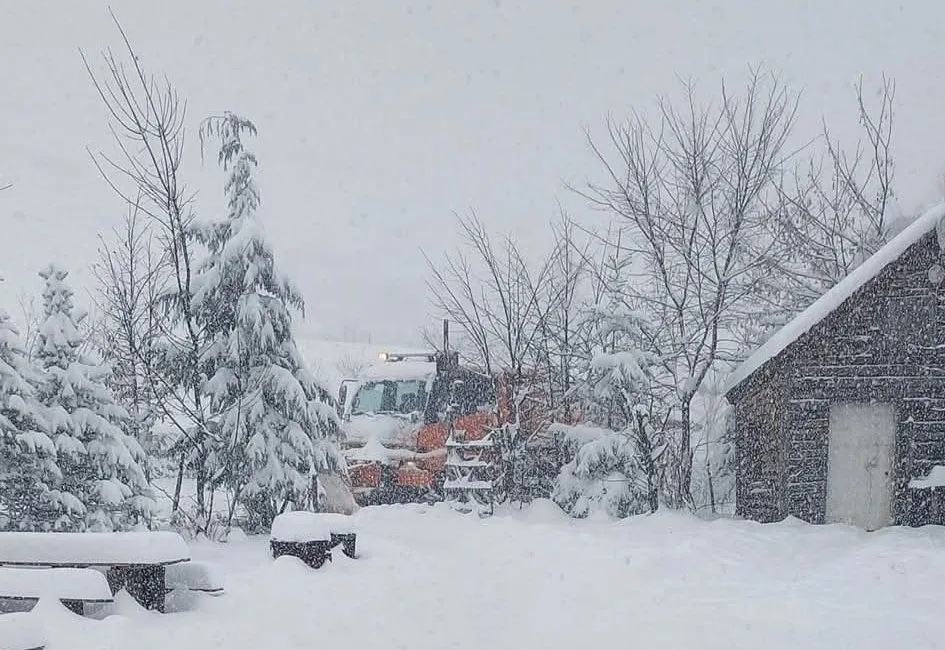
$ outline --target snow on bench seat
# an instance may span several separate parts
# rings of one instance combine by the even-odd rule
[[[222,578],[215,567],[207,563],[191,561],[168,566],[166,570],[166,586],[168,590],[179,589],[186,589],[192,591],[198,591],[215,595],[221,594],[224,590]]]
[[[45,632],[32,613],[10,613],[8,614],[0,614],[0,650],[42,650],[47,644]]]
[[[0,532],[0,565],[67,567],[165,565],[188,561],[190,557],[189,550],[181,535],[171,532],[81,533]]]
[[[37,599],[48,596],[63,600],[81,601],[88,603],[105,603],[112,602],[112,594],[104,574],[93,569],[65,568],[24,568],[0,567],[0,599]]]
[[[293,511],[278,515],[273,522],[271,529],[271,539],[279,542],[300,543],[316,541],[330,542],[331,536],[331,530],[328,522],[319,517],[318,513],[303,511]]]

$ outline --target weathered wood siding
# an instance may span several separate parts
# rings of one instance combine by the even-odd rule
[[[792,345],[746,383],[748,387],[736,398],[736,414],[765,410],[766,392],[783,392],[784,453],[762,450],[784,464],[779,472],[784,478],[781,494],[782,516],[789,514],[814,523],[822,523],[825,517],[830,404],[849,402],[880,402],[894,404],[899,422],[894,461],[893,522],[914,525],[937,519],[943,507],[930,502],[931,493],[908,489],[910,478],[926,475],[932,466],[945,463],[945,287],[935,287],[929,280],[928,269],[941,260],[934,233],[917,243],[850,299]],[[750,495],[737,494],[750,499],[738,511],[751,519],[770,520],[770,505],[751,500]],[[736,423],[738,438],[751,435],[752,418],[783,417],[775,412],[769,416],[752,415]],[[743,453],[751,453],[750,443],[745,439]]]
[[[736,515],[764,522],[777,521],[784,518],[785,458],[785,433],[784,408],[787,396],[784,390],[784,382],[775,380],[760,386],[748,397],[735,405],[737,470],[736,477]]]

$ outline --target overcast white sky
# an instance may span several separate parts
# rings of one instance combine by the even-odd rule
[[[599,129],[608,114],[625,115],[631,106],[651,107],[656,95],[677,90],[676,76],[697,78],[708,96],[722,74],[737,80],[752,63],[780,73],[804,95],[798,137],[813,135],[824,115],[841,135],[852,135],[856,118],[852,87],[860,73],[876,83],[883,71],[897,79],[896,159],[902,205],[910,210],[939,199],[944,174],[945,2],[851,0],[759,2],[755,0],[673,0],[641,2],[618,0],[284,1],[182,0],[148,3],[117,0],[111,3],[150,70],[168,76],[189,101],[191,143],[189,172],[204,217],[220,207],[219,177],[211,167],[201,170],[194,129],[202,116],[229,108],[257,122],[264,221],[280,262],[302,288],[309,304],[304,336],[411,343],[429,319],[422,248],[435,257],[456,241],[453,212],[474,208],[489,224],[516,232],[538,248],[560,200],[580,218],[599,219],[564,189],[564,181],[580,183],[598,173],[585,144],[583,128]],[[0,196],[0,298],[11,313],[18,293],[41,287],[35,271],[52,259],[71,267],[78,283],[88,282],[87,265],[95,257],[96,236],[116,223],[123,208],[91,166],[86,148],[110,147],[104,115],[79,59],[79,46],[92,54],[118,41],[102,1],[21,0],[4,3],[0,32],[0,178],[16,185]]]

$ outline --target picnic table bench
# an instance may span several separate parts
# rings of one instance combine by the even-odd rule
[[[85,606],[91,604],[105,604],[113,602],[113,595],[104,574],[94,569],[66,568],[36,568],[0,567],[0,601],[25,601],[31,606],[41,598],[47,596],[56,598],[67,608],[80,615],[85,614]]]
[[[356,534],[353,517],[334,513],[318,513],[303,511],[292,511],[276,516],[271,529],[270,547],[273,558],[287,555],[297,557],[313,568],[319,568],[331,558],[330,550],[340,544],[345,555],[353,558],[356,554]]]
[[[95,568],[104,571],[107,583],[113,595],[123,588],[140,604],[147,609],[163,611],[166,589],[166,567],[190,561],[189,549],[181,536],[170,532],[76,533],[0,532],[0,566],[39,569]]]
[[[0,650],[44,650],[47,643],[45,633],[32,614],[25,613],[0,614]]]

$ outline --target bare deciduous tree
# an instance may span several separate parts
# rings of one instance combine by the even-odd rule
[[[163,295],[164,317],[162,372],[155,374],[167,399],[162,401],[163,416],[179,431],[182,441],[178,483],[174,498],[175,510],[180,498],[180,484],[186,455],[196,474],[198,519],[205,520],[207,503],[205,493],[209,487],[208,460],[213,437],[200,388],[199,360],[204,342],[191,306],[194,259],[191,235],[193,216],[190,196],[180,178],[184,141],[185,104],[168,81],[161,82],[146,72],[125,31],[113,14],[125,51],[124,62],[109,49],[102,54],[106,73],[99,79],[83,53],[83,61],[110,118],[110,126],[118,152],[116,158],[102,153],[92,155],[106,182],[130,205],[135,205],[149,220],[163,249],[170,271],[170,286]]]
[[[628,258],[622,283],[626,304],[633,310],[644,314],[653,327],[645,329],[646,347],[661,358],[663,384],[677,411],[679,468],[675,479],[678,503],[691,503],[693,400],[714,363],[722,354],[734,352],[729,330],[739,304],[754,292],[757,272],[773,247],[772,220],[777,219],[777,190],[786,156],[785,147],[795,121],[798,98],[774,78],[753,72],[741,96],[732,95],[723,81],[718,106],[701,107],[690,84],[681,109],[661,100],[659,119],[654,125],[638,114],[625,123],[609,122],[610,143],[614,157],[590,142],[608,177],[607,185],[592,184],[580,193],[598,207],[616,216],[623,227],[623,246]]]
[[[495,482],[499,499],[526,501],[543,488],[544,470],[531,462],[526,446],[543,430],[552,412],[547,376],[548,360],[542,338],[547,329],[549,307],[557,298],[549,293],[552,257],[530,264],[511,237],[506,236],[496,243],[476,216],[458,219],[465,241],[460,250],[446,256],[442,269],[428,259],[432,275],[429,287],[435,307],[447,318],[457,323],[469,338],[475,356],[488,374],[498,380],[498,386],[506,398],[499,401],[507,406],[506,422],[499,433],[500,470]]]
[[[157,342],[163,331],[160,301],[169,278],[167,258],[154,241],[154,236],[136,202],[128,210],[120,226],[113,229],[111,241],[101,240],[98,260],[91,269],[97,282],[96,304],[99,314],[99,347],[113,371],[113,387],[131,415],[132,433],[148,452],[151,459],[162,450],[153,438],[153,424],[160,411],[159,403],[164,399],[161,383],[153,376],[158,370]],[[150,464],[146,469],[151,479]]]
[[[780,317],[771,325],[776,325],[811,303],[849,273],[887,240],[889,234],[891,205],[893,198],[894,166],[891,151],[893,129],[895,86],[893,81],[883,76],[877,106],[871,109],[865,97],[862,78],[856,87],[857,109],[862,135],[852,154],[845,151],[824,124],[822,136],[824,150],[784,180],[780,196],[783,214],[780,246],[761,277],[768,299],[767,310]]]
[[[458,218],[465,240],[463,249],[447,255],[442,269],[427,258],[432,277],[428,285],[436,308],[449,319],[459,324],[469,338],[476,354],[485,371],[491,375],[502,372],[507,374],[513,395],[511,420],[517,421],[525,394],[522,390],[527,376],[534,373],[534,360],[549,304],[546,291],[551,265],[550,259],[543,260],[533,269],[511,237],[504,237],[498,247],[481,221],[473,215]]]
[[[582,337],[586,328],[583,315],[586,286],[589,277],[590,239],[579,241],[577,224],[563,212],[558,222],[552,225],[554,244],[549,260],[550,266],[545,284],[544,300],[547,305],[540,327],[539,351],[548,367],[546,371],[551,415],[561,422],[570,422],[575,416],[575,397],[571,392],[577,380],[578,366]]]

